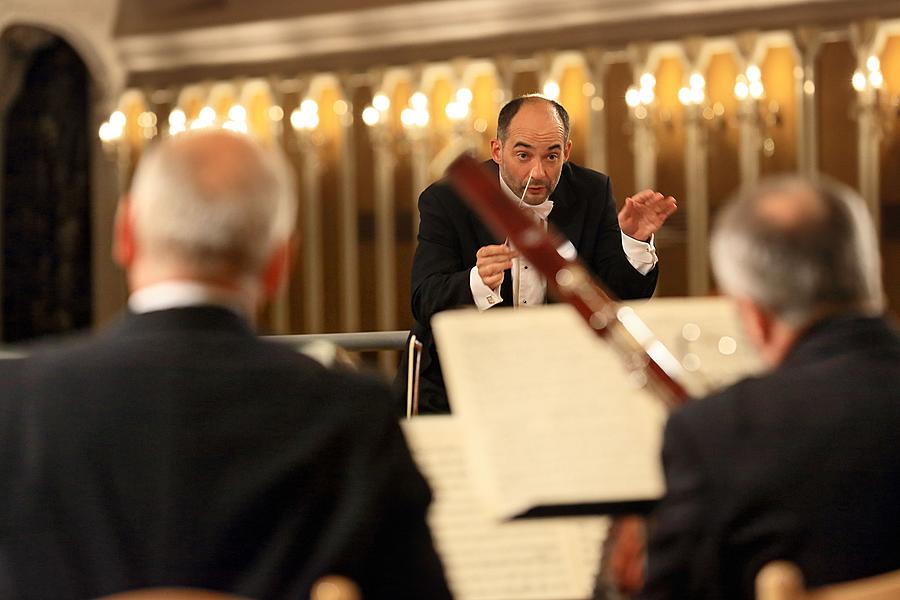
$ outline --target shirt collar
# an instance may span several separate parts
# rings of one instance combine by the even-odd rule
[[[197,306],[218,306],[226,308],[242,316],[248,316],[243,295],[239,292],[192,281],[165,281],[143,287],[133,292],[128,299],[128,306],[131,312],[138,314],[170,309]]]
[[[521,203],[523,207],[529,209],[541,220],[546,221],[553,207],[554,202],[548,199],[538,205],[533,205],[523,202]],[[515,194],[498,173],[501,187],[505,194],[516,202],[518,206],[520,203],[520,198]]]

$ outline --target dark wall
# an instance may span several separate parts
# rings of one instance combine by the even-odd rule
[[[5,115],[2,190],[3,281],[2,285],[3,341],[10,343],[87,327],[91,324],[92,310],[89,162],[91,133],[88,128],[89,100],[89,74],[79,56],[63,40],[55,39],[32,55],[20,93]]]

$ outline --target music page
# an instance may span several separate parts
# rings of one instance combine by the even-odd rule
[[[661,403],[638,386],[622,365],[619,355],[585,325],[572,307],[559,304],[530,309],[495,309],[483,313],[467,310],[441,312],[432,320],[452,410],[464,422],[475,484],[498,517],[513,517],[534,506],[591,504],[653,500],[663,495],[663,483],[659,454],[665,410]]]
[[[554,518],[502,522],[493,518],[474,489],[463,447],[464,431],[455,416],[422,416],[403,423],[404,432],[416,460],[433,489],[434,498],[428,521],[455,597],[460,600],[542,600],[584,599],[590,596],[600,560],[601,545],[607,530],[607,519],[600,517]]]

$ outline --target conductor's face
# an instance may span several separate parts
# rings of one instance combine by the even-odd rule
[[[499,166],[501,177],[517,197],[522,197],[527,181],[531,178],[524,200],[527,204],[536,205],[545,201],[555,189],[559,181],[563,164],[568,159],[572,142],[566,139],[564,127],[553,106],[546,101],[536,100],[524,103],[509,124],[505,140],[492,140],[492,158]]]

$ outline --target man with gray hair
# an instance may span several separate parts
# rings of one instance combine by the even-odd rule
[[[126,270],[131,293],[125,317],[96,336],[33,352],[29,358],[0,364],[0,474],[8,489],[0,506],[0,598],[93,598],[134,588],[190,586],[227,591],[258,598],[305,598],[316,579],[328,574],[344,575],[358,583],[365,598],[450,598],[425,520],[431,493],[412,460],[392,412],[387,388],[361,376],[331,371],[283,346],[256,338],[251,325],[260,306],[277,290],[288,265],[297,206],[292,172],[281,155],[241,135],[214,131],[184,134],[159,144],[139,164],[130,195],[121,201],[115,225],[115,258]]]
[[[876,236],[866,208],[854,192],[835,184],[785,178],[770,180],[745,193],[720,216],[712,238],[713,267],[722,290],[735,299],[747,333],[773,370],[764,376],[750,378],[685,408],[669,417],[662,451],[668,491],[650,521],[646,583],[641,598],[752,599],[755,574],[768,562],[783,558],[797,563],[810,586],[869,576],[900,568],[900,450],[900,335],[883,317],[884,304]],[[629,572],[620,562],[618,574]]]

